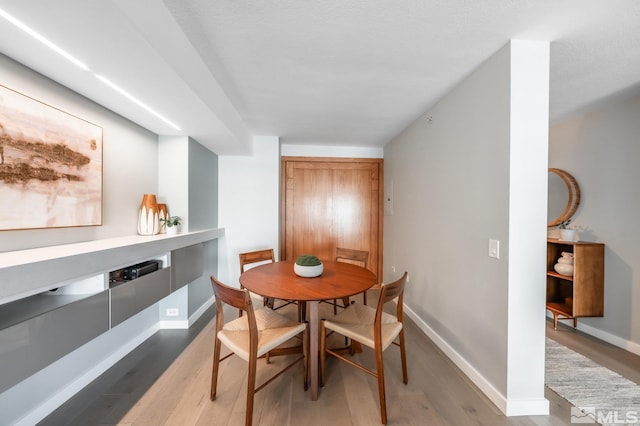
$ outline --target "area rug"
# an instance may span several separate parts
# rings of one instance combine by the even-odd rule
[[[628,424],[640,424],[640,386],[618,374],[600,365],[588,358],[546,337],[545,384],[552,390],[575,406],[571,412],[571,423]]]

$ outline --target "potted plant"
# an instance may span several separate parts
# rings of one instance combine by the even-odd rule
[[[294,265],[294,271],[298,276],[305,277],[315,277],[321,275],[323,271],[323,265],[321,261],[314,255],[300,255]]]
[[[178,233],[179,227],[181,223],[181,218],[178,216],[171,216],[165,219],[163,218],[158,219],[165,224],[167,230],[167,234],[174,235]]]
[[[576,230],[573,228],[569,228],[569,224],[571,223],[571,219],[566,219],[568,220],[564,220],[559,224],[560,234],[560,240],[564,241],[568,241],[572,242],[576,241]]]

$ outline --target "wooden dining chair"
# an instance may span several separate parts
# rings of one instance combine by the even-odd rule
[[[308,341],[307,324],[293,321],[279,314],[267,307],[257,310],[253,309],[252,300],[248,290],[229,287],[211,276],[211,280],[215,296],[216,308],[216,327],[210,400],[214,401],[216,397],[219,368],[220,362],[234,354],[248,362],[248,375],[245,424],[252,425],[254,395],[276,378],[301,360],[303,365],[303,380],[304,390],[308,389],[308,357],[307,353]],[[293,338],[302,335],[302,354],[270,377],[259,386],[255,387],[257,367],[257,359],[272,351],[277,351],[281,345]],[[244,310],[247,315],[225,323],[223,309],[223,304]],[[233,352],[221,359],[220,355],[222,343]],[[289,353],[289,348],[282,348],[282,353]]]
[[[364,268],[368,269],[369,252],[364,250],[360,250],[345,248],[337,247],[336,250],[335,260],[339,262],[346,262],[355,264]],[[346,307],[349,303],[349,298],[343,298],[343,307]],[[367,303],[367,296],[366,291],[362,293],[363,295],[363,301],[366,306]],[[334,314],[336,314],[338,305],[336,300],[333,301],[334,309]]]
[[[241,253],[239,254],[240,274],[244,273],[249,267],[259,266],[259,264],[274,263],[275,261],[274,251],[272,247],[271,249],[265,249]],[[295,301],[290,301],[286,300],[276,305],[276,300],[271,298],[263,297],[264,305],[277,310],[291,304],[299,304]],[[298,306],[298,320],[302,320],[302,310],[300,306]],[[242,316],[242,311],[240,311],[238,316]]]
[[[377,378],[381,417],[381,422],[386,425],[387,419],[384,374],[383,352],[392,344],[399,346],[404,384],[408,384],[405,343],[403,323],[403,299],[404,289],[407,278],[406,271],[400,279],[392,283],[386,284],[381,287],[380,294],[376,308],[370,307],[354,301],[345,309],[331,318],[320,320],[320,383],[324,386],[326,367],[326,354],[331,355]],[[349,359],[326,345],[326,333],[327,329],[351,339],[351,354],[355,353],[352,346],[357,342],[373,349],[375,353],[376,363],[376,368],[375,372]],[[384,305],[398,296],[395,316],[383,311]],[[399,342],[394,341],[399,336]]]

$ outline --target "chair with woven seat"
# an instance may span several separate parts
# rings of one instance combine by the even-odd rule
[[[220,362],[234,354],[248,362],[248,377],[246,403],[246,414],[245,421],[246,425],[252,425],[254,395],[276,378],[300,361],[303,363],[303,384],[305,391],[308,387],[308,357],[307,353],[308,341],[307,324],[293,321],[277,313],[268,306],[254,311],[251,297],[248,290],[229,287],[211,276],[211,280],[215,296],[216,308],[216,327],[211,388],[210,398],[213,402],[216,398],[218,376]],[[270,352],[277,354],[299,353],[298,348],[281,347],[284,343],[296,337],[302,337],[302,354],[277,372],[259,386],[255,387],[258,358],[264,356]],[[246,315],[226,323],[224,321],[223,304],[245,311]],[[220,356],[222,343],[233,352],[221,359]]]
[[[387,419],[384,374],[383,352],[392,344],[399,346],[404,384],[408,384],[405,343],[403,323],[403,299],[404,289],[407,278],[406,271],[401,278],[394,282],[382,286],[376,309],[354,301],[345,309],[331,318],[321,320],[320,325],[320,383],[324,386],[326,369],[326,354],[331,355],[377,378],[380,404],[381,422],[386,425]],[[352,346],[357,342],[374,350],[376,361],[376,368],[375,372],[355,362],[326,345],[326,329],[351,339],[351,354],[355,353]],[[396,316],[383,312],[384,305],[398,296]],[[399,336],[399,342],[394,341]]]
[[[368,269],[369,252],[365,250],[360,250],[345,248],[337,247],[336,250],[335,260],[339,262],[346,262],[355,264],[364,268]],[[346,307],[349,303],[349,298],[343,298],[343,307]],[[363,301],[366,306],[367,303],[367,296],[366,291],[362,293],[363,295]],[[337,312],[337,300],[334,300],[334,314],[338,313]]]
[[[258,266],[259,264],[274,263],[275,261],[274,251],[272,247],[271,249],[265,249],[241,253],[239,254],[240,274],[244,273],[250,267]],[[298,302],[292,301],[283,301],[287,303],[276,305],[274,299],[263,297],[264,306],[268,306],[274,309],[279,309],[290,304],[295,304]],[[300,307],[298,307],[298,320],[301,319]],[[239,312],[239,316],[242,316],[242,312]]]

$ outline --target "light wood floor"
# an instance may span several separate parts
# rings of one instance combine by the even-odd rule
[[[209,401],[209,393],[213,344],[213,314],[211,310],[189,330],[161,330],[43,421],[41,425],[242,425],[245,414],[246,364],[235,356],[224,361],[219,380],[218,399],[214,402]],[[490,402],[468,380],[411,321],[407,320],[406,328],[409,377],[409,385],[402,385],[399,355],[395,347],[388,348],[384,355],[389,425],[570,425],[570,405],[547,388],[545,396],[550,402],[551,416],[506,417]],[[253,425],[380,425],[376,380],[334,358],[328,358],[327,384],[321,389],[318,401],[312,402],[308,392],[303,392],[301,366],[287,372],[256,395]],[[640,358],[584,335],[568,327],[560,326],[557,331],[548,326],[547,332],[549,336],[636,381],[640,378]],[[272,367],[259,360],[258,380],[287,359],[272,358]],[[366,348],[357,358],[372,368],[375,364],[373,354]]]

